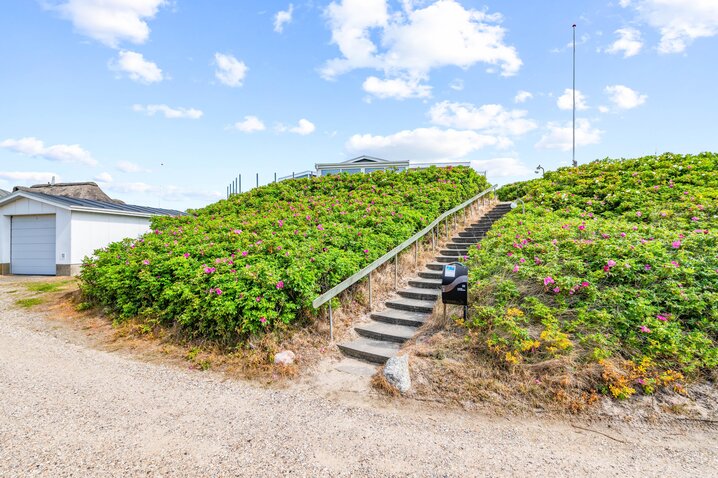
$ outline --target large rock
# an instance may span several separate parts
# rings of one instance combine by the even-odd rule
[[[392,357],[387,361],[383,372],[386,379],[402,393],[406,393],[411,387],[411,381],[409,371],[409,359],[407,354],[404,355]]]
[[[294,352],[287,350],[275,354],[274,363],[276,364],[289,365],[293,363],[295,359],[295,355]]]

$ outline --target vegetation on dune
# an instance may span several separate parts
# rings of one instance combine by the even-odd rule
[[[486,189],[489,183],[470,168],[431,168],[423,170],[332,176],[279,182],[221,201],[182,217],[156,217],[152,223],[153,231],[140,238],[113,243],[84,262],[80,278],[86,300],[106,307],[121,320],[138,316],[159,324],[180,327],[191,335],[230,341],[260,332],[273,330],[312,316],[311,300],[378,258],[422,228],[443,212]]]
[[[481,245],[470,253],[470,275],[473,309],[469,320],[462,322],[475,349],[495,358],[496,365],[541,370],[533,365],[565,359],[577,374],[588,369],[601,371],[590,386],[620,399],[638,392],[649,393],[668,385],[680,391],[680,381],[718,367],[718,154],[685,155],[668,154],[628,160],[601,160],[576,168],[563,168],[527,183],[511,185],[498,193],[503,200],[523,196],[527,209],[523,215],[520,207],[497,222]]]

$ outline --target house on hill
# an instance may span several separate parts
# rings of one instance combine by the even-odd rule
[[[39,275],[77,275],[84,257],[92,255],[95,250],[127,237],[134,238],[150,230],[150,218],[159,215],[184,215],[180,211],[125,204],[121,201],[110,198],[95,182],[43,184],[29,187],[14,187],[12,193],[0,198],[0,274]]]

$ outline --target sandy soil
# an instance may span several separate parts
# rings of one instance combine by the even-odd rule
[[[15,278],[0,278],[0,476],[481,476],[715,476],[718,465],[718,429],[707,424],[676,424],[657,426],[642,424],[564,422],[530,418],[497,418],[474,412],[451,410],[404,400],[390,401],[370,392],[367,385],[374,367],[350,360],[325,359],[313,375],[282,389],[266,388],[209,371],[144,361],[126,352],[111,352],[93,347],[80,331],[52,318],[41,306],[25,310],[14,305],[24,287]]]

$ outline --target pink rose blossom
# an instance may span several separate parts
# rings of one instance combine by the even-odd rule
[[[554,284],[555,283],[554,279],[550,276],[548,276],[544,278],[544,285],[546,286],[550,284]]]
[[[655,317],[659,320],[664,322],[668,320],[668,318],[666,316],[659,314]]]
[[[276,288],[279,289],[283,289],[284,285],[284,282],[280,280],[276,284]]]
[[[640,329],[641,332],[646,333],[651,333],[651,329],[644,325],[641,325],[639,329]]]
[[[513,269],[513,271],[514,273],[519,272],[520,269],[518,265],[515,265]]]
[[[673,242],[672,243],[672,247],[675,249],[677,249],[681,247],[681,241],[675,241]]]

